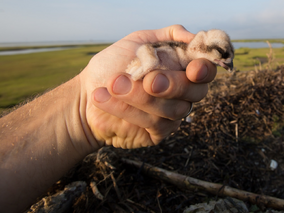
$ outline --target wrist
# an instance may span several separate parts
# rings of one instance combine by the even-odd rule
[[[94,98],[93,93],[97,88],[101,87],[105,87],[106,81],[102,80],[101,81],[97,81],[92,70],[89,65],[77,76],[76,75],[77,80],[80,85],[80,98],[78,110],[82,129],[85,138],[84,140],[86,145],[84,146],[93,151],[97,150],[102,147],[106,144],[105,138],[101,137],[99,129],[102,125],[103,127],[106,120],[101,119],[102,117],[103,111],[96,107],[93,103],[92,99]],[[104,76],[99,76],[103,79],[108,79],[108,75]]]
[[[81,80],[79,75],[63,85],[67,88],[63,88],[63,91],[65,91],[67,96],[66,101],[67,102],[64,107],[66,107],[69,109],[64,108],[61,110],[65,113],[64,117],[66,124],[67,133],[70,139],[70,142],[77,152],[84,157],[88,154],[97,150],[101,147],[95,138],[88,124],[87,119],[87,109],[88,97],[87,93],[84,88],[84,85],[81,84]]]
[[[77,163],[97,148],[95,140],[89,132],[85,120],[84,108],[87,107],[82,98],[79,77],[76,77],[67,82],[7,115],[0,120],[0,135],[1,141],[0,154],[0,191],[5,192],[5,195],[0,193],[0,206],[4,209],[18,211],[25,208],[30,204],[49,187]],[[16,206],[12,205],[15,201],[18,205]]]

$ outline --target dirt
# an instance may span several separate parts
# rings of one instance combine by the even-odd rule
[[[103,160],[97,161],[97,153],[86,157],[81,163],[53,186],[46,195],[51,195],[63,189],[65,185],[77,181],[85,181],[87,185],[86,191],[76,198],[68,212],[183,212],[187,206],[212,200],[217,200],[220,196],[201,191],[184,189],[143,174],[141,170],[125,164],[120,161],[121,157],[141,161],[168,170],[213,183],[218,183],[258,194],[262,194],[284,199],[284,130],[283,126],[284,108],[284,67],[280,67],[275,70],[254,71],[245,73],[237,72],[220,76],[210,85],[209,93],[203,101],[195,105],[190,118],[191,122],[183,121],[178,131],[161,142],[158,146],[131,150],[118,149],[109,147],[109,155],[104,156]],[[254,212],[264,211],[268,209],[261,203],[253,204],[246,202],[247,208]],[[90,185],[94,181],[99,191],[103,197],[95,196]],[[275,169],[270,168],[271,160],[277,161],[278,165]]]

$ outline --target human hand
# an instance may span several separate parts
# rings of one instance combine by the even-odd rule
[[[80,75],[83,98],[86,108],[81,110],[81,116],[87,124],[84,128],[88,135],[93,135],[94,140],[89,140],[92,146],[98,148],[105,144],[125,148],[137,148],[147,146],[156,145],[164,138],[179,127],[182,118],[189,112],[192,102],[200,101],[206,94],[208,89],[207,83],[213,80],[216,74],[216,66],[204,59],[193,60],[188,66],[186,72],[180,71],[168,71],[156,70],[146,75],[143,81],[133,81],[125,71],[127,66],[136,55],[136,51],[142,44],[163,41],[173,40],[177,41],[190,42],[194,35],[185,30],[183,27],[177,25],[158,30],[137,31],[127,36],[109,47],[93,57],[89,64]]]

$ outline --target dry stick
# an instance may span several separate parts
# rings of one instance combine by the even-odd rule
[[[238,123],[236,123],[235,126],[235,131],[236,139],[236,143],[238,143]]]
[[[117,195],[120,201],[121,199],[121,195],[117,185],[117,183],[114,177],[113,172],[110,174],[113,182],[113,185],[115,189]]]
[[[156,198],[157,200],[158,206],[160,210],[160,213],[162,213],[162,209],[159,201],[159,191],[158,189]]]
[[[97,185],[95,181],[91,181],[90,184],[90,186],[94,195],[100,200],[103,200],[104,198],[104,197],[99,190],[98,191]]]
[[[135,202],[129,199],[126,199],[126,201],[130,203],[138,206],[150,212],[151,213],[156,213],[150,209],[142,204],[138,203]]]
[[[200,180],[187,176],[183,175],[160,168],[152,166],[152,165],[124,158],[120,159],[125,163],[132,165],[139,168],[142,167],[142,171],[148,175],[153,177],[159,179],[166,181],[183,188],[190,189],[197,189],[206,191],[216,195],[233,197],[244,201],[248,201],[254,204],[259,204],[276,209],[284,209],[284,200],[268,196],[256,194],[249,192],[241,190],[236,189],[231,187],[220,184],[213,183]]]
[[[80,196],[86,189],[86,182],[82,181],[77,181],[65,186],[64,190],[50,196],[45,197],[35,204],[26,212],[29,213],[37,213],[41,212],[58,213],[63,213],[67,211],[72,205],[75,198]]]

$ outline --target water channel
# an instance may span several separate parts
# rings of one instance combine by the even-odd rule
[[[28,54],[31,53],[45,52],[52,51],[56,51],[63,50],[71,48],[69,47],[54,47],[50,48],[46,47],[48,48],[29,49],[16,50],[4,51],[0,51],[0,56],[7,55]],[[265,42],[233,42],[233,45],[235,49],[238,49],[243,47],[252,48],[267,48],[269,47],[267,43]],[[274,48],[280,48],[284,47],[284,44],[282,43],[271,43],[273,49]],[[74,47],[70,47],[72,48],[74,48]]]
[[[14,50],[4,51],[0,51],[0,56],[3,55],[13,55],[22,54],[37,53],[42,52],[57,51],[61,50],[70,49],[70,47],[57,47],[47,48],[49,47],[45,48],[31,49]]]
[[[268,44],[265,42],[232,42],[235,49],[244,48],[269,48]],[[282,43],[271,43],[272,48],[280,48],[284,47],[284,44]]]

